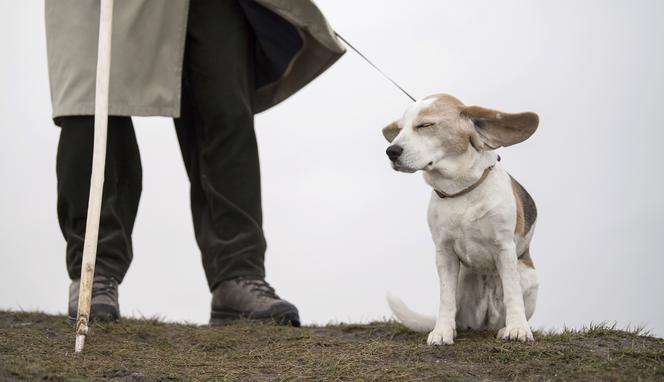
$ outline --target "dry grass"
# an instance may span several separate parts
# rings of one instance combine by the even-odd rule
[[[125,320],[117,324],[94,324],[83,355],[73,354],[73,330],[64,317],[33,313],[0,312],[0,381],[25,380],[111,380],[115,381],[240,380],[488,380],[584,380],[664,380],[664,340],[642,335],[638,331],[626,332],[604,325],[596,325],[578,331],[567,330],[559,334],[536,333],[536,344],[504,343],[494,338],[495,333],[462,332],[453,347],[428,347],[424,335],[410,332],[394,322],[381,322],[363,325],[290,328],[258,323],[242,322],[224,327],[212,327],[161,323],[156,320]]]

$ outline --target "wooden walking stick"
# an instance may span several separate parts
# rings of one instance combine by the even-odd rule
[[[89,199],[80,282],[76,330],[75,352],[82,352],[87,334],[90,315],[93,279],[94,275],[97,248],[104,177],[106,152],[110,75],[112,23],[113,11],[113,0],[101,0],[96,78],[95,101],[94,134],[94,147]]]

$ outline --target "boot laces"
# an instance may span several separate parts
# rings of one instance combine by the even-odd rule
[[[98,278],[93,281],[93,285],[92,296],[97,297],[105,296],[111,299],[116,299],[117,287],[116,282],[111,278]]]
[[[257,277],[238,277],[237,279],[240,284],[244,286],[248,286],[251,291],[263,296],[274,299],[280,299],[273,288],[264,279]]]

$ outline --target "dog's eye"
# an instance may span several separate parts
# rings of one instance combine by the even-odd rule
[[[429,127],[434,125],[434,123],[432,123],[426,122],[428,123],[423,123],[416,125],[416,129],[419,129]]]

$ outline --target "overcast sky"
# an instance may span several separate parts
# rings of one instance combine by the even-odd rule
[[[510,112],[535,111],[542,121],[536,134],[524,143],[500,151],[503,166],[531,192],[540,212],[531,252],[542,284],[532,324],[535,328],[577,327],[597,321],[617,322],[619,326],[645,325],[664,337],[664,255],[662,251],[664,107],[664,23],[664,2],[656,0],[452,1],[319,0],[319,5],[334,27],[417,97],[442,92],[453,94],[465,102]],[[288,101],[256,117],[263,178],[265,232],[268,240],[267,274],[279,294],[298,305],[304,323],[363,322],[390,316],[384,296],[389,289],[421,313],[436,313],[438,289],[433,246],[425,219],[429,192],[420,175],[393,173],[388,164],[380,128],[400,116],[411,102],[350,51],[334,67]],[[0,133],[0,309],[21,309],[65,313],[68,281],[65,265],[65,247],[56,218],[55,155],[59,130],[51,124],[42,0],[0,2],[0,112],[2,123]],[[159,316],[170,321],[207,322],[210,297],[191,225],[187,181],[171,120],[163,118],[135,118],[144,171],[143,195],[134,233],[135,260],[120,290],[121,312],[126,316]]]

